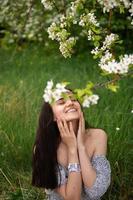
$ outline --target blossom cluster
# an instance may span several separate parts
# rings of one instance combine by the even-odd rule
[[[78,37],[70,37],[70,33],[67,31],[67,27],[70,27],[72,23],[73,24],[77,24],[78,23],[77,18],[77,10],[81,8],[83,8],[83,6],[86,1],[87,0],[76,0],[75,2],[71,2],[71,4],[66,10],[66,15],[62,14],[54,21],[51,24],[48,28],[49,39],[50,38],[53,40],[57,40],[59,43],[59,48],[62,54],[65,58],[67,57],[71,57],[72,51],[73,53],[73,48],[76,43],[76,39],[77,41]],[[90,17],[91,22],[96,23],[95,17],[92,13]],[[44,0],[45,2],[46,4],[46,0]]]
[[[46,10],[52,10],[53,6],[53,2],[52,2],[49,0],[41,0],[41,2]]]
[[[74,16],[77,12],[78,8],[83,8],[84,4],[86,1],[87,0],[78,0],[71,2],[71,8],[70,6],[71,11],[71,13],[72,11]]]
[[[82,27],[91,25],[91,24],[95,26],[99,27],[99,23],[97,22],[96,17],[94,14],[95,13],[90,13],[86,14],[82,14],[80,17],[80,20],[79,25],[82,26]]]
[[[56,40],[58,41],[60,46],[59,48],[62,54],[65,58],[67,57],[71,57],[73,46],[75,45],[76,41],[76,37],[69,37],[70,33],[69,34],[65,28],[62,28],[56,23],[54,21],[48,29],[49,38],[53,39],[51,40]]]
[[[91,105],[94,105],[98,103],[99,97],[98,95],[94,94],[89,96],[86,95],[83,100],[82,106],[85,107],[89,108]]]
[[[60,42],[60,47],[59,48],[62,54],[65,58],[70,57],[71,57],[72,52],[73,50],[73,46],[74,46],[76,42],[76,38],[72,37],[69,37],[66,41],[62,42]]]
[[[104,12],[109,12],[111,9],[122,6],[122,4],[125,8],[129,8],[131,6],[131,2],[128,0],[118,0],[120,1],[116,0],[105,0],[107,1],[103,0],[97,0],[99,4],[101,4],[103,7],[103,12],[106,13]]]
[[[97,1],[103,8],[103,12],[105,12],[103,13],[108,12],[113,9],[119,7],[123,7],[129,10],[127,11],[129,12],[131,17],[133,17],[133,0],[132,2],[129,0],[97,0]],[[133,24],[133,20],[132,18],[131,24]]]
[[[133,18],[133,2],[132,0],[131,6],[129,10],[129,11],[131,18]],[[132,19],[131,23],[133,26],[133,19]]]
[[[109,46],[112,46],[117,39],[118,41],[118,35],[111,33],[111,34],[106,36],[105,41],[104,39],[103,44],[101,48],[96,47],[96,48],[91,51],[92,54],[97,55],[101,52],[105,51],[111,47]]]
[[[49,35],[49,39],[50,37],[52,40],[56,40],[54,39],[59,40],[58,36],[57,38],[57,33],[58,33],[60,29],[59,28],[55,22],[53,22],[50,26],[50,28],[49,26],[47,31]]]
[[[96,17],[93,12],[90,12],[86,14],[85,13],[80,16],[79,25],[80,26],[84,27],[83,28],[87,29],[87,34],[86,32],[88,39],[88,40],[92,40],[94,35],[94,26],[95,28],[100,26],[99,25],[99,24],[96,18]]]
[[[21,37],[23,40],[27,39],[31,41],[35,41],[42,42],[44,37],[45,30],[41,28],[45,26],[45,21],[42,20],[43,13],[43,9],[42,7],[39,11],[37,3],[34,3],[33,5],[32,1],[28,0],[26,0],[20,1],[22,0],[14,1],[6,0],[4,1],[0,1],[0,23],[1,27],[3,27],[0,31],[5,38],[6,44],[11,44],[15,42],[19,39],[19,41]]]
[[[112,33],[109,35],[107,35],[105,39],[101,48],[96,47],[96,48],[91,51],[92,54],[96,55],[96,56],[101,54],[102,53],[99,64],[98,64],[103,71],[105,71],[110,74],[124,74],[128,72],[130,65],[132,65],[133,63],[133,55],[126,55],[122,56],[122,57],[119,62],[115,60],[115,59],[111,52],[109,51],[111,46],[118,40],[118,35]]]
[[[118,6],[118,4],[119,6],[118,1],[114,0],[105,0],[107,1],[103,0],[97,0],[99,4],[101,4],[103,6],[103,10],[104,14],[106,12],[108,12],[112,9]]]
[[[101,59],[99,63],[99,67],[100,66],[102,70],[104,70],[110,74],[112,73],[117,74],[124,74],[128,72],[130,66],[133,65],[133,54],[129,55],[125,55],[121,58],[119,62],[114,59],[112,54],[108,51],[106,51],[104,56]]]
[[[69,91],[69,90],[66,89],[66,85],[69,83],[57,83],[55,87],[54,88],[54,84],[52,80],[51,80],[47,82],[46,88],[45,88],[43,97],[44,101],[49,103],[51,104],[56,101],[63,97],[63,94]],[[76,95],[78,100],[83,103],[82,104],[82,105],[85,109],[85,107],[88,108],[92,105],[98,104],[97,103],[99,99],[99,96],[95,94],[88,95],[88,94],[85,95],[81,97],[78,97],[78,94],[77,96],[75,91],[75,95]]]
[[[57,83],[55,87],[56,88],[53,88],[54,84],[52,80],[50,81],[48,81],[47,84],[46,88],[45,88],[43,97],[45,101],[45,102],[49,102],[50,104],[54,101],[56,101],[60,99],[62,95],[62,93],[67,92],[66,85],[65,83]]]

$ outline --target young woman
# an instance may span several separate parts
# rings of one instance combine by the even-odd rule
[[[109,186],[110,182],[110,177],[111,171],[109,162],[106,157],[107,145],[107,137],[105,131],[101,129],[91,128],[85,128],[84,116],[79,103],[73,96],[73,92],[67,91],[68,97],[66,101],[64,98],[62,98],[56,101],[51,105],[48,103],[44,103],[40,114],[39,121],[36,138],[33,150],[33,164],[32,185],[45,188],[47,192],[47,196],[49,200],[99,200],[106,191]]]

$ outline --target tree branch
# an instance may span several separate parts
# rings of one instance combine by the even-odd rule
[[[121,76],[117,74],[117,76],[115,76],[115,78],[109,81],[104,82],[96,84],[96,86],[95,84],[93,88],[95,91],[95,89],[106,86],[108,84],[115,83],[115,82],[128,76],[128,75],[132,75],[133,74],[133,70],[132,70],[128,72],[125,77]]]
[[[56,4],[54,0],[53,1],[53,3],[55,8],[58,13],[60,13],[60,11]]]

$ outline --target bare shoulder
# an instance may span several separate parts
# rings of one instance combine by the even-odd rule
[[[95,154],[106,154],[107,148],[107,136],[106,132],[102,129],[94,128],[89,128],[91,129],[86,129],[87,139],[86,141],[89,145],[91,143],[95,149]]]
[[[88,137],[89,137],[93,140],[106,140],[107,142],[107,136],[106,132],[102,129],[96,128],[89,128],[91,129],[86,129],[86,133]]]

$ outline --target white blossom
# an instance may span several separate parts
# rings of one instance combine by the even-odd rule
[[[121,129],[118,127],[116,127],[116,130],[119,131]]]
[[[61,93],[62,95],[61,90],[57,89],[54,91],[53,91],[52,95],[55,101],[59,100],[61,97]]]
[[[107,61],[111,60],[112,56],[113,57],[112,53],[109,52],[109,50],[106,50],[105,53],[101,58],[99,64],[99,66],[104,65],[106,62],[107,64]]]
[[[96,48],[92,50],[91,53],[95,55],[96,55],[100,54],[98,53],[102,51],[103,53],[103,51],[107,51],[107,49],[109,49],[112,44],[118,39],[118,35],[111,33],[111,34],[106,36],[104,41],[103,42],[103,46],[102,44],[101,48],[95,47]]]
[[[97,55],[99,52],[99,48],[97,47],[94,48],[96,49],[91,50],[91,53],[95,55]]]
[[[91,40],[92,38],[92,31],[90,29],[88,32],[88,40]]]
[[[57,30],[58,28],[56,23],[54,21],[50,26],[49,28],[48,26],[48,30],[47,30],[49,35],[49,39],[50,38],[53,40],[57,38],[57,37],[56,33],[57,35]]]
[[[132,1],[131,6],[129,10],[130,15],[133,16],[133,3]]]
[[[83,7],[83,3],[84,4],[86,0],[78,0],[71,2],[71,7],[70,8],[71,12],[75,15],[77,11],[78,7]]]
[[[103,46],[100,48],[103,50],[107,49],[109,47],[118,39],[118,35],[111,33],[111,34],[106,36],[104,43],[103,41]]]
[[[72,37],[68,38],[66,41],[60,42],[60,47],[59,48],[62,54],[65,58],[67,57],[71,57],[72,48],[75,44],[76,42],[76,38]]]
[[[90,102],[87,98],[85,99],[84,100],[82,104],[83,107],[85,107],[89,108],[90,106]]]
[[[53,86],[53,81],[51,80],[47,82],[47,84],[46,89],[51,90]]]
[[[53,3],[49,0],[41,0],[41,2],[46,10],[52,10],[53,6]]]
[[[52,80],[50,81],[48,81],[46,87],[44,91],[44,93],[43,97],[46,103],[47,102],[52,103],[53,100],[57,101],[57,100],[61,98],[62,94],[63,93],[67,91],[69,91],[65,88],[66,86],[66,84],[64,83],[57,83],[54,89],[53,85],[54,87],[54,84]]]
[[[114,59],[110,60],[111,59],[111,55],[108,51],[107,55],[106,55],[102,58],[101,59],[99,63],[99,67],[100,66],[102,70],[104,70],[110,74],[112,73],[117,74],[124,74],[128,72],[130,65],[133,65],[133,54],[129,55],[125,55],[121,58],[119,62]],[[108,55],[109,57],[106,56]]]
[[[64,85],[59,83],[57,83],[56,86],[56,88],[62,91],[64,91],[65,90],[66,92],[65,85],[64,83]]]
[[[97,0],[99,4],[103,7],[103,12],[105,12],[103,13],[108,12],[115,7],[119,6],[118,5],[117,1],[113,0]]]
[[[67,20],[65,16],[64,15],[63,13],[60,17],[60,27],[63,28],[67,26],[67,21],[66,23]]]
[[[91,24],[95,26],[99,27],[99,23],[97,22],[96,17],[94,14],[95,13],[88,13],[87,15],[83,14],[80,16],[80,18],[79,25],[83,27]]]
[[[48,95],[46,92],[43,96],[43,97],[45,101],[46,102],[47,102],[51,103],[51,99],[52,95]]]
[[[108,12],[112,9],[117,8],[115,7],[120,7],[122,4],[125,8],[129,8],[131,3],[130,2],[129,0],[119,0],[121,1],[115,0],[97,0],[99,4],[103,7],[103,12],[105,12],[103,13]]]
[[[84,98],[82,105],[84,107],[90,107],[92,105],[98,104],[97,103],[99,99],[99,96],[95,94],[94,94],[90,96],[87,96],[87,94]]]
[[[105,12],[103,13],[108,12],[113,9],[116,8],[123,6],[124,6],[125,9],[128,9],[129,12],[131,17],[133,16],[133,0],[132,2],[129,0],[118,0],[120,1],[116,0],[97,0],[99,4],[103,7],[103,12]],[[133,20],[132,18],[131,24],[133,24]]]
[[[128,0],[121,0],[119,1],[123,3],[125,8],[129,8],[131,4],[132,3]]]

